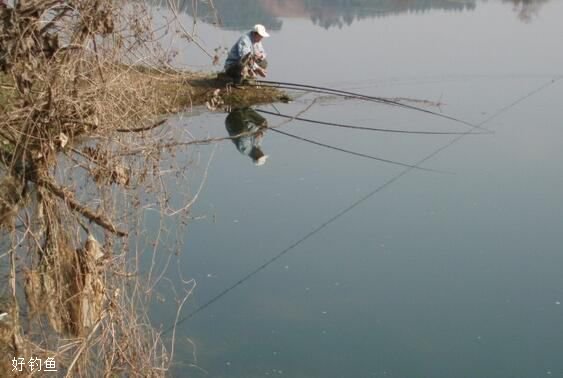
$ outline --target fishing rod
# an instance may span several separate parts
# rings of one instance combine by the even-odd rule
[[[411,167],[403,170],[380,185],[370,192],[355,201],[291,244],[248,273],[240,279],[217,294],[164,330],[162,335],[175,331],[176,327],[192,318],[197,314],[203,311],[213,304],[217,302],[246,282],[254,277],[311,238],[318,234],[344,216],[348,214],[362,204],[366,202],[379,193],[393,184],[412,171]],[[563,76],[558,77],[502,108],[480,123],[481,127],[511,109],[526,99],[542,91],[563,78]],[[424,163],[461,140],[463,139],[464,135],[460,135],[415,163],[414,167]]]
[[[463,120],[450,116],[422,108],[375,96],[371,96],[353,92],[341,90],[325,87],[294,83],[263,80],[257,80],[253,83],[246,83],[245,85],[256,87],[261,86],[293,90],[297,90],[322,94],[329,94],[343,97],[360,99],[373,102],[396,106],[429,114],[438,117],[450,120],[477,129],[482,129],[482,127],[475,125]]]
[[[260,113],[277,116],[278,117],[310,123],[314,124],[344,128],[361,130],[379,132],[411,134],[434,135],[475,135],[490,134],[490,132],[449,132],[427,131],[398,130],[394,129],[376,128],[353,125],[344,124],[322,121],[277,113],[260,109],[255,109],[255,111]]]
[[[378,161],[411,169],[415,169],[429,172],[445,174],[450,172],[447,172],[433,169],[420,167],[421,166],[412,165],[391,160],[377,157],[353,151],[330,145],[289,133],[273,128],[269,128],[269,130],[298,140],[316,145],[322,147],[334,150],[356,156],[369,159]]]

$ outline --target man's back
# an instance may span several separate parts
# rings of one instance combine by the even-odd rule
[[[231,49],[225,62],[225,69],[231,66],[239,63],[243,57],[250,53],[254,53],[253,43],[251,39],[250,32],[249,32],[242,35],[237,42]]]

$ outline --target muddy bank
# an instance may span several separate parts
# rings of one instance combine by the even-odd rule
[[[163,115],[186,111],[193,107],[211,105],[212,109],[216,105],[228,107],[244,107],[267,103],[286,102],[290,100],[288,94],[283,91],[274,88],[242,86],[234,86],[231,81],[216,73],[199,73],[139,67],[129,67],[117,68],[113,67],[107,74],[108,77],[120,77],[119,81],[134,83],[136,87],[143,88],[144,102],[151,107],[156,107],[157,112]],[[11,109],[13,93],[16,89],[11,79],[5,75],[0,75],[0,110],[5,113]],[[138,102],[137,93],[131,91],[130,98],[132,102]]]
[[[233,86],[232,81],[217,73],[199,73],[165,70],[160,70],[138,67],[124,71],[132,81],[143,82],[144,86],[153,89],[153,101],[158,107],[162,114],[169,114],[187,110],[196,106],[206,106],[212,109],[219,106],[232,107],[244,107],[267,103],[286,102],[290,99],[286,93],[278,89],[272,88],[261,88],[246,86]]]

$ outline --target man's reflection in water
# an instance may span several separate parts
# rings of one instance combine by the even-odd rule
[[[230,136],[237,138],[232,139],[236,147],[241,153],[250,157],[256,166],[260,166],[264,164],[268,157],[261,149],[261,143],[267,126],[267,120],[251,108],[238,108],[231,111],[225,120],[226,128]]]

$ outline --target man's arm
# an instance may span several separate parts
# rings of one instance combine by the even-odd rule
[[[254,49],[257,60],[260,61],[266,59],[266,53],[261,42],[257,42],[254,46]]]

